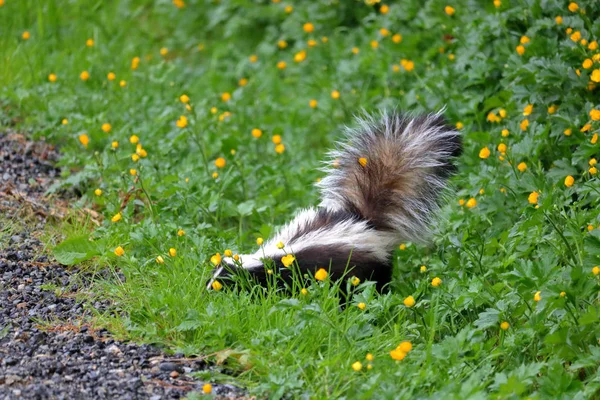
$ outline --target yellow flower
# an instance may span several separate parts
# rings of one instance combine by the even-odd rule
[[[570,187],[574,184],[574,180],[575,181],[573,177],[569,175],[569,176],[566,177],[564,181],[565,186]]]
[[[525,120],[521,121],[520,126],[521,130],[526,131],[529,125],[529,120],[527,119],[523,119]]]
[[[286,48],[288,44],[287,43],[285,40],[279,40],[278,42],[278,46],[281,50],[282,49]]]
[[[394,34],[392,37],[392,41],[397,44],[402,42],[403,37],[402,39],[402,35],[398,34]]]
[[[500,153],[504,154],[506,152],[507,148],[506,144],[502,143],[500,143],[497,148]]]
[[[415,304],[416,303],[414,297],[412,296],[407,296],[403,301],[404,305],[409,308],[413,307]]]
[[[507,137],[509,136],[509,132],[508,129],[503,129],[501,132],[502,137]]]
[[[61,121],[62,125],[67,125],[68,123],[68,119],[64,118],[66,119],[64,119]]]
[[[494,112],[490,112],[489,114],[488,112],[487,118],[486,116],[487,121],[494,123],[495,122],[500,122],[501,120]]]
[[[246,78],[241,78],[238,82],[239,86],[243,87],[247,85],[248,81],[248,79]]]
[[[507,322],[505,321],[501,323],[500,326],[501,329],[506,331],[507,330],[510,328],[510,324]]]
[[[427,267],[425,265],[421,265],[423,266],[420,266],[420,271],[421,273],[425,273],[427,271]],[[464,201],[463,199],[463,203],[464,205]]]
[[[384,28],[380,28],[379,32],[382,36],[386,37],[390,35],[390,31],[388,29]]]
[[[176,122],[176,126],[182,129],[188,126],[188,120],[186,116],[183,115],[182,114]]]
[[[456,126],[456,129],[462,129],[464,128],[464,124],[463,123],[459,121],[460,122],[457,122],[455,126]]]
[[[468,208],[472,208],[476,206],[477,204],[477,202],[475,198],[470,198],[466,203],[466,205]]]
[[[109,72],[107,75],[107,79],[110,81],[112,81],[116,79],[116,76],[114,72]]]
[[[597,276],[598,275],[600,274],[600,267],[598,266],[594,266],[592,269],[592,273]]]
[[[279,154],[281,154],[285,151],[285,147],[284,144],[277,144],[275,147],[275,152]]]
[[[308,22],[303,25],[303,30],[307,33],[312,33],[314,30],[314,25],[312,23]]]
[[[280,144],[282,141],[282,139],[280,135],[273,135],[272,139],[271,139],[274,144]]]
[[[442,280],[438,277],[436,277],[432,279],[431,285],[435,287],[439,287],[442,283]]]
[[[135,176],[137,175],[137,170],[135,169],[130,169],[129,171],[130,175]]]
[[[215,266],[219,265],[222,261],[222,257],[221,257],[220,253],[217,253],[210,258],[210,262]]]
[[[535,191],[533,193],[532,191],[528,197],[528,202],[531,204],[537,204],[538,202],[539,193]]]
[[[590,167],[588,171],[591,175],[596,175],[597,173],[597,168],[595,167]]]
[[[305,60],[307,54],[305,50],[303,50],[295,54],[294,59],[295,62],[301,62]]]
[[[396,64],[392,65],[392,68],[393,72],[399,72],[400,70],[400,66]]]
[[[467,202],[463,199],[460,199],[459,201],[459,205],[462,206]]]
[[[249,60],[251,63],[255,63],[259,60],[258,59],[257,55],[252,54],[254,55],[249,56]]]
[[[141,157],[143,158],[147,157],[147,152],[146,150],[142,148],[138,148],[136,151],[136,154]]]
[[[588,69],[592,67],[593,66],[593,62],[592,60],[588,58],[587,60],[586,58],[582,64],[582,66],[584,69]]]
[[[407,246],[404,244],[400,244],[399,247],[400,250],[402,251],[406,250]]]
[[[227,257],[232,257],[233,254],[231,250],[230,249],[226,249],[224,252],[224,256]]]
[[[256,241],[257,245],[261,246],[264,242],[263,238],[260,237],[256,239]]]
[[[479,191],[479,194],[482,195],[486,192],[485,191],[482,187]]]
[[[132,156],[131,157],[134,162],[135,162],[139,161],[140,157],[136,154],[132,154]]]
[[[102,191],[101,189],[97,188],[94,192],[96,196],[101,196],[103,192]]]
[[[350,281],[353,287],[354,286],[358,286],[360,283],[360,279],[358,277],[354,276],[355,277],[352,277]]]
[[[314,109],[315,108],[316,108],[318,104],[317,100],[313,99],[312,98],[309,102],[309,106]]]
[[[289,254],[287,255],[282,257],[281,260],[282,264],[286,267],[288,267],[293,264],[294,260],[295,262],[295,258],[293,255]]]
[[[408,60],[403,63],[401,63],[405,71],[409,72],[413,70],[414,70],[414,62],[412,61],[408,61]]]
[[[340,98],[340,92],[336,90],[335,90],[331,92],[331,98],[335,100],[336,100]]]
[[[293,7],[289,5],[285,7],[284,10],[287,14],[291,13],[293,11]]]
[[[496,8],[502,7],[501,6],[501,0],[494,0],[493,3]]]
[[[185,231],[183,229],[179,229],[177,233],[178,236],[181,237],[185,235]]]
[[[378,41],[374,40],[373,39],[370,43],[371,47],[374,49],[378,48],[379,46],[379,45]]]
[[[279,241],[276,245],[276,247],[279,249],[283,249],[285,247],[284,243],[280,241],[280,243]]]
[[[94,45],[94,40],[90,38],[86,40],[86,46],[89,47],[93,47]]]
[[[182,0],[174,0],[172,1],[176,8],[180,9],[185,7],[185,2]]]
[[[569,27],[569,28],[566,29],[566,33],[569,34],[571,34],[573,30],[573,29]]]
[[[221,94],[221,97],[222,101],[227,102],[231,99],[231,94],[227,92],[225,92]]]
[[[398,345],[397,350],[399,350],[405,353],[409,353],[412,349],[413,347],[410,341],[403,341]]]
[[[588,231],[590,231],[594,230],[594,226],[592,225],[588,225],[587,228]]]
[[[57,75],[53,73],[52,73],[48,75],[48,80],[51,82],[56,82],[57,78]]]
[[[374,356],[370,353],[367,353],[366,357],[364,358],[368,361],[372,361],[374,360]]]
[[[133,58],[131,62],[131,68],[132,70],[136,70],[138,68],[140,60],[140,58],[136,56],[136,57]]]
[[[594,51],[598,49],[598,42],[594,40],[595,41],[590,42],[588,46],[588,49]]]
[[[87,147],[89,143],[89,136],[86,134],[80,134],[78,138],[80,142],[83,146],[87,148]]]
[[[120,212],[116,214],[111,218],[112,223],[113,222],[117,222],[121,220],[122,219],[122,215]]]
[[[219,175],[217,172],[213,172],[212,177],[213,179],[217,179]]]
[[[566,296],[566,292],[562,291],[561,293],[560,291],[560,297],[565,297]]]
[[[521,45],[518,45],[516,48],[516,50],[519,55],[523,55],[525,52],[525,47]]]
[[[518,164],[517,168],[520,172],[524,172],[527,168],[527,164],[524,162],[522,162]]]
[[[262,130],[258,129],[259,128],[255,128],[253,129],[252,129],[251,133],[254,138],[260,138],[262,135]]]
[[[502,118],[506,118],[507,114],[506,110],[504,109],[500,109],[499,112],[500,117]]]
[[[574,2],[571,2],[568,6],[569,11],[574,12],[576,12],[579,8],[578,4]]]
[[[81,71],[80,78],[81,80],[85,81],[89,79],[90,75],[87,71],[83,71],[82,73]]]
[[[366,306],[367,305],[363,302],[361,302],[357,304],[357,307],[361,310],[365,310]]]
[[[600,110],[594,109],[592,109],[589,113],[590,116],[593,121],[600,121]]]
[[[589,160],[588,164],[591,166],[593,166],[597,164],[597,160],[594,158],[593,158]]]
[[[321,38],[321,40],[323,43],[327,43],[328,41],[328,37],[324,36]]]
[[[444,10],[447,15],[451,16],[455,14],[455,9],[449,5],[445,7]]]
[[[226,160],[222,157],[220,157],[215,160],[215,165],[217,168],[221,168],[225,167],[226,163]]]
[[[524,116],[528,116],[532,113],[533,109],[533,105],[532,104],[528,104],[524,109],[523,114]]]
[[[560,16],[556,16],[555,19],[555,21],[557,25],[561,25],[563,22],[563,18]]]
[[[287,65],[285,61],[279,61],[277,64],[277,68],[281,70],[285,69]]]
[[[308,290],[306,288],[302,288],[300,292],[302,295],[306,296],[308,294]]]
[[[163,257],[159,255],[159,256],[156,257],[156,262],[159,264],[164,264],[164,259]]]
[[[569,136],[573,133],[572,132],[571,128],[568,128],[563,132],[565,136]]]
[[[24,31],[21,36],[23,40],[27,40],[30,39],[30,33],[28,31]]]
[[[218,291],[220,291],[221,290],[223,286],[220,282],[216,281],[214,281],[211,286],[213,290]],[[209,384],[206,384],[203,386],[203,390],[206,394],[207,386],[207,385],[211,386]],[[209,388],[210,391],[212,387]],[[209,391],[208,393],[210,393]]]
[[[160,52],[159,50],[161,56],[165,56],[167,55],[169,51],[168,48],[164,47],[160,49]]]
[[[190,100],[189,96],[185,94],[182,94],[179,98],[179,99],[182,103],[187,104]]]
[[[389,11],[389,6],[387,5],[381,5],[381,6],[379,10],[382,14],[387,14]]]
[[[595,133],[592,137],[590,141],[591,144],[596,144],[596,143],[598,140],[598,133]]]
[[[139,141],[139,137],[136,135],[132,135],[129,140],[131,144],[137,144]]]
[[[352,364],[352,369],[357,372],[361,370],[362,368],[362,364],[358,361],[356,361],[356,362]]]
[[[393,349],[395,350],[390,351],[390,354],[391,358],[397,361],[401,361],[402,360],[406,357],[406,353],[398,349]]]
[[[525,35],[520,38],[520,44],[526,44],[530,42],[530,39],[526,36]]]
[[[537,291],[534,295],[534,301],[538,302],[540,301],[542,297],[541,296],[541,291]]]
[[[549,114],[553,114],[557,111],[558,107],[559,106],[557,106],[553,104],[554,105],[549,106],[547,111],[548,111]]]
[[[353,47],[351,51],[352,51],[352,53],[356,55],[357,53],[358,55],[360,51],[358,47]]]
[[[326,279],[328,275],[328,273],[325,269],[321,268],[315,272],[315,279],[321,281],[322,281]]]
[[[108,133],[110,132],[112,128],[110,123],[104,123],[101,128],[103,132]]]
[[[575,42],[577,42],[581,39],[581,35],[580,31],[576,31],[571,34],[570,39]]]
[[[358,162],[363,168],[366,167],[366,166],[368,162],[367,158],[366,158],[363,157],[359,158]]]
[[[119,246],[114,250],[114,254],[119,257],[123,256],[124,254],[124,249],[120,246]]]
[[[127,84],[128,83],[124,80],[121,80],[119,83],[120,87],[125,87]]]

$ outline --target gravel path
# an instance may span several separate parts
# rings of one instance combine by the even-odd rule
[[[86,313],[84,305],[75,300],[75,294],[86,289],[86,275],[56,264],[43,253],[42,245],[36,237],[44,228],[46,218],[54,214],[61,214],[48,206],[48,201],[41,196],[58,173],[51,163],[58,158],[56,153],[48,144],[28,142],[22,135],[0,133],[0,214],[17,224],[9,232],[0,225],[0,399],[179,399],[192,392],[202,392],[203,382],[189,376],[191,372],[213,368],[200,359],[186,359],[179,356],[166,356],[157,347],[119,342],[112,339],[107,331],[94,329],[84,322]],[[222,398],[242,398],[242,391],[231,385],[213,385],[213,395]],[[93,307],[101,309],[105,306],[97,302]],[[24,214],[28,216],[27,223],[22,223]]]

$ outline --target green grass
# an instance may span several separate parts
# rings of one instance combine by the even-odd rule
[[[503,0],[498,8],[490,1],[401,1],[389,4],[389,13],[359,1],[294,1],[292,13],[286,13],[287,2],[185,0],[186,7],[180,10],[169,1],[59,1],[8,0],[0,10],[0,119],[2,126],[29,132],[61,146],[62,180],[51,189],[82,194],[72,207],[91,207],[105,217],[99,227],[72,220],[63,227],[67,240],[55,250],[60,261],[121,270],[127,280],[97,281],[96,296],[112,299],[116,308],[96,319],[121,337],[162,344],[175,351],[203,355],[222,364],[254,393],[275,398],[599,398],[599,281],[592,268],[600,263],[600,185],[590,159],[600,159],[599,123],[593,109],[600,105],[600,57],[593,44],[600,36],[600,3],[579,1],[580,10],[569,11],[567,1]],[[445,106],[448,121],[461,124],[465,148],[447,205],[443,209],[430,246],[410,244],[394,253],[395,275],[390,294],[378,295],[368,281],[355,288],[348,308],[340,310],[337,292],[331,281],[307,285],[309,295],[283,294],[271,289],[205,291],[211,271],[210,256],[229,248],[240,253],[256,250],[256,237],[268,237],[299,208],[315,204],[319,162],[360,108],[373,112],[390,107],[414,111],[432,111]],[[400,362],[389,356],[401,341],[410,341],[414,349]],[[135,133],[148,156],[133,162],[136,146],[128,141]],[[278,155],[270,138],[280,134],[286,151]],[[414,308],[404,307],[403,300],[410,295],[417,299]],[[530,39],[520,56],[516,49],[524,36]],[[190,97],[190,111],[178,99],[183,93]],[[182,114],[189,120],[185,129],[175,125]],[[306,60],[294,63],[295,53],[307,51]],[[217,373],[202,378],[216,383],[224,377]],[[303,32],[305,22],[314,23],[314,33]],[[224,169],[214,166],[220,156],[227,160]],[[255,127],[264,132],[258,140],[250,134]],[[364,365],[358,373],[350,367],[358,360]],[[112,253],[119,245],[125,249],[122,258]],[[434,276],[443,279],[440,287],[430,285]],[[91,74],[87,82],[78,78],[83,70]],[[491,155],[482,159],[479,152],[487,146]],[[456,10],[450,17],[443,9],[449,4]],[[141,57],[137,69],[131,69],[133,57]],[[530,116],[522,115],[528,104],[534,105]],[[586,44],[570,39],[577,31]],[[572,187],[564,184],[567,175],[575,178]],[[85,134],[90,142],[84,147],[78,138]],[[110,219],[120,211],[123,219],[113,223]],[[177,257],[167,256],[170,247],[177,249]],[[403,35],[400,44],[391,39],[396,33]],[[277,68],[279,60],[288,63],[284,71]],[[47,81],[50,73],[58,75],[55,83]],[[589,69],[582,65],[597,55]]]

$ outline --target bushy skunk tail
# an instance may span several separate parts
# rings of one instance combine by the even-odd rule
[[[348,129],[346,140],[339,145],[339,149],[331,152],[329,165],[325,170],[328,175],[317,185],[321,188],[322,200],[320,206],[332,210],[352,210],[371,223],[376,229],[397,232],[399,241],[423,241],[429,232],[428,224],[438,207],[438,198],[446,185],[447,179],[456,169],[452,160],[461,154],[461,141],[458,132],[446,125],[440,113],[414,117],[389,112],[377,120],[369,116],[358,119],[358,128]]]
[[[209,285],[243,269],[263,283],[266,281],[265,263],[276,268],[284,280],[291,277],[291,268],[299,268],[301,274],[312,273],[321,267],[329,270],[332,279],[340,278],[346,272],[363,280],[376,280],[380,289],[392,279],[390,254],[401,241],[424,241],[429,231],[428,227],[438,207],[439,196],[445,188],[449,176],[455,171],[454,160],[461,152],[461,141],[458,132],[446,124],[440,113],[421,116],[402,115],[397,113],[385,113],[378,120],[371,117],[359,118],[358,128],[348,129],[346,140],[330,153],[331,158],[326,169],[327,175],[319,184],[323,199],[318,208],[310,208],[302,211],[272,239],[266,243],[254,254],[244,255],[237,262],[227,257],[216,271]],[[294,263],[290,266],[290,255],[293,255]]]

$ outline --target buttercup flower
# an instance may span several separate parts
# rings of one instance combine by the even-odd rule
[[[312,33],[314,30],[314,25],[312,23],[308,22],[303,25],[303,30],[307,33]]]
[[[368,162],[367,158],[366,158],[363,157],[359,158],[358,162],[363,168],[366,167],[366,166]]]
[[[81,80],[85,81],[89,79],[90,75],[87,71],[83,71],[82,73],[81,71],[80,78]]]
[[[159,264],[164,264],[164,259],[163,257],[159,255],[159,256],[156,257],[156,262]]]
[[[93,47],[94,45],[94,40],[90,38],[86,40],[86,46],[89,47]]]
[[[55,83],[57,79],[57,75],[53,73],[52,73],[48,75],[48,80],[53,83],[54,81]]]
[[[340,98],[340,92],[336,90],[335,90],[331,92],[331,98],[336,100]]]
[[[362,368],[362,363],[358,361],[356,361],[356,362],[352,364],[352,369],[357,372],[361,370]]]
[[[293,264],[294,260],[295,262],[295,258],[293,255],[289,254],[287,255],[282,257],[281,260],[282,264],[286,267],[288,267]]]
[[[254,138],[260,138],[262,135],[262,130],[258,129],[259,128],[255,128],[253,129],[252,129],[251,133]]]
[[[275,152],[279,154],[282,154],[285,150],[285,145],[280,143],[275,146]]]
[[[353,287],[354,286],[358,286],[360,283],[360,279],[358,277],[354,276],[355,277],[352,277],[350,281]]]
[[[570,175],[566,177],[564,181],[565,186],[570,187],[574,184],[574,178]]]
[[[535,191],[533,193],[532,191],[528,197],[528,202],[531,204],[537,204],[538,202],[539,193]]]
[[[217,168],[221,168],[225,167],[226,163],[226,160],[222,157],[220,157],[215,160],[215,165]]]
[[[450,6],[446,6],[444,10],[447,15],[451,16],[455,14],[455,10],[454,8]]]
[[[472,208],[476,206],[477,204],[477,202],[475,198],[470,198],[466,203],[466,205],[468,208]]]
[[[532,113],[533,109],[533,105],[532,104],[528,104],[524,109],[523,114],[524,116],[528,116]]]
[[[89,143],[89,136],[86,134],[82,134],[78,136],[78,138],[80,142],[83,146],[87,148],[87,147]]]
[[[516,48],[516,50],[519,55],[523,55],[525,52],[525,47],[522,45],[518,45]]]
[[[320,281],[324,281],[327,278],[328,274],[328,273],[325,269],[321,268],[315,272],[315,279]]]
[[[31,36],[29,32],[28,31],[24,31],[21,36],[23,40],[26,40],[30,39],[30,35]]]
[[[220,254],[221,253],[217,253],[210,258],[210,262],[215,266],[219,265],[221,263],[222,259],[222,258]]]
[[[568,6],[569,11],[574,12],[576,12],[579,8],[578,4],[575,2],[571,2]]]
[[[379,10],[382,14],[387,14],[389,11],[389,6],[387,5],[381,5],[381,6]]]
[[[524,162],[522,162],[518,164],[517,168],[520,172],[524,172],[527,168],[527,164]]]
[[[392,39],[393,43],[397,43],[395,44],[401,43],[402,39],[402,35],[398,34],[394,34],[392,37]]]
[[[500,326],[501,329],[506,331],[507,330],[510,328],[510,324],[507,322],[505,321],[501,323]]]
[[[359,302],[361,303],[358,303],[357,307],[361,310],[365,310],[366,306],[367,305],[363,302]]]
[[[107,123],[103,123],[101,128],[103,132],[108,133],[110,132],[112,128],[111,124]]]
[[[403,300],[404,305],[409,308],[413,307],[415,304],[416,303],[414,298],[412,295],[407,297]]]
[[[483,148],[482,148],[479,153],[479,157],[482,159],[487,159],[490,155],[491,153],[488,147],[487,146]]]
[[[431,285],[435,287],[439,287],[442,283],[442,280],[438,277],[436,277],[432,279]]]
[[[119,257],[123,256],[124,254],[124,249],[120,246],[119,246],[114,250],[114,254]]]
[[[217,281],[214,281],[211,286],[213,290],[218,291],[220,291],[222,288],[223,287],[221,283]],[[203,390],[206,394],[207,392],[204,390],[206,389],[206,385],[204,385]],[[210,393],[209,391],[208,393]]]
[[[402,361],[406,356],[408,354],[398,349],[393,349],[395,350],[390,351],[390,354],[391,358],[397,361]]]
[[[263,238],[258,237],[256,241],[257,245],[261,246],[262,245],[264,241]]]
[[[96,196],[101,196],[103,192],[102,191],[102,190],[98,188],[98,190],[97,188],[94,192]]]
[[[534,295],[534,301],[538,302],[542,299],[541,295],[541,291],[537,291]]]
[[[120,212],[116,214],[111,218],[112,223],[113,222],[117,222],[121,220],[122,219],[122,215]]]
[[[309,101],[309,106],[312,108],[316,108],[318,104],[317,100],[313,99]]]

